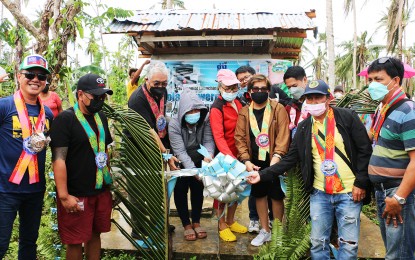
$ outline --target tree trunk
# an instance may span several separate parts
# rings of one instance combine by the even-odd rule
[[[166,0],[166,9],[172,9],[173,7],[173,0]]]
[[[402,34],[403,26],[403,18],[402,20],[403,14],[403,9],[405,1],[406,0],[399,0],[399,6],[396,23],[397,23],[398,27],[398,57],[401,61],[402,60],[403,48],[402,44],[403,32]]]
[[[353,42],[354,40],[353,53],[353,88],[356,89],[357,89],[357,84],[356,80],[357,76],[357,24],[356,9],[355,0],[352,0],[353,16],[354,33],[354,37]]]
[[[334,42],[333,21],[332,4],[332,0],[326,0],[326,14],[327,26],[326,31],[328,50],[327,49],[328,55],[328,82],[330,87],[332,91],[334,90],[335,80],[335,59]]]

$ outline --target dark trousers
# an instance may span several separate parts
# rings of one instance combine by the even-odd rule
[[[36,253],[37,245],[36,245],[42,212],[44,192],[37,192],[35,193],[0,193],[0,259],[2,259],[7,252],[13,228],[13,224],[18,212],[20,221],[19,230],[19,239],[18,260],[37,260]]]
[[[177,210],[183,226],[184,227],[191,224],[189,217],[188,199],[187,195],[190,187],[191,194],[190,196],[192,209],[191,213],[192,223],[200,223],[200,220],[203,202],[203,183],[192,176],[188,177],[178,177],[174,191],[174,199]]]

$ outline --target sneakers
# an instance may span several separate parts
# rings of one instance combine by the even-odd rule
[[[271,232],[267,232],[263,229],[261,229],[258,235],[251,241],[251,245],[258,247],[262,245],[263,245],[264,242],[268,242],[271,241]]]
[[[259,221],[255,220],[250,220],[249,226],[248,228],[248,232],[251,233],[259,233]]]

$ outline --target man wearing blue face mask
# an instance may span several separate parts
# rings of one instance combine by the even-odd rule
[[[372,62],[368,69],[369,93],[372,99],[382,101],[375,114],[370,134],[373,141],[373,152],[369,164],[369,176],[375,188],[379,224],[386,249],[385,259],[414,259],[415,247],[415,170],[415,116],[414,103],[407,98],[401,87],[404,70],[401,60],[389,57],[383,57]]]
[[[351,110],[329,106],[331,98],[329,86],[322,80],[309,82],[304,93],[307,103],[305,109],[312,115],[300,123],[287,154],[283,156],[280,162],[258,172],[253,172],[249,178],[249,182],[253,184],[260,182],[274,180],[281,174],[294,167],[300,161],[305,191],[310,192],[311,242],[311,258],[317,260],[330,259],[330,238],[333,222],[337,220],[339,243],[338,259],[357,259],[358,244],[360,227],[360,215],[362,204],[370,201],[370,182],[367,171],[371,150],[370,141],[363,125],[355,112]]]
[[[176,157],[180,160],[183,169],[200,168],[202,161],[210,162],[210,159],[204,157],[197,151],[201,145],[205,146],[213,157],[215,146],[209,122],[208,109],[198,97],[195,92],[187,88],[181,93],[178,115],[170,121],[168,130],[171,148]],[[207,238],[206,230],[201,227],[200,222],[203,200],[203,185],[201,181],[192,176],[188,177],[179,177],[174,190],[174,199],[178,213],[184,228],[184,238],[188,241],[193,241],[197,239]],[[192,209],[191,214],[192,222],[190,222],[187,195],[189,188],[191,192],[190,196]]]

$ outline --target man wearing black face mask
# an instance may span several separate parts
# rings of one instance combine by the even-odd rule
[[[246,164],[247,171],[259,170],[279,162],[282,156],[288,151],[290,136],[288,127],[289,123],[289,119],[283,105],[275,101],[268,98],[271,85],[268,79],[262,74],[257,74],[252,76],[248,83],[248,91],[252,100],[251,104],[242,108],[239,113],[235,134],[235,142],[238,153],[238,159]],[[284,213],[283,193],[278,179],[274,181],[266,183],[256,184],[252,186],[251,194],[256,200],[256,207],[262,227],[257,237],[250,242],[254,246],[261,246],[263,243],[271,240],[271,235],[268,216],[268,197],[271,197],[273,216],[281,221]]]
[[[63,243],[67,245],[66,252],[66,259],[82,259],[82,244],[85,243],[85,254],[88,259],[100,259],[100,233],[110,232],[112,201],[109,186],[112,182],[108,166],[109,161],[106,148],[112,141],[105,115],[101,111],[107,94],[112,95],[113,91],[106,88],[104,79],[94,74],[87,74],[79,79],[77,86],[77,102],[74,106],[60,113],[54,122],[51,132],[52,159],[57,192],[57,199],[59,234]]]

